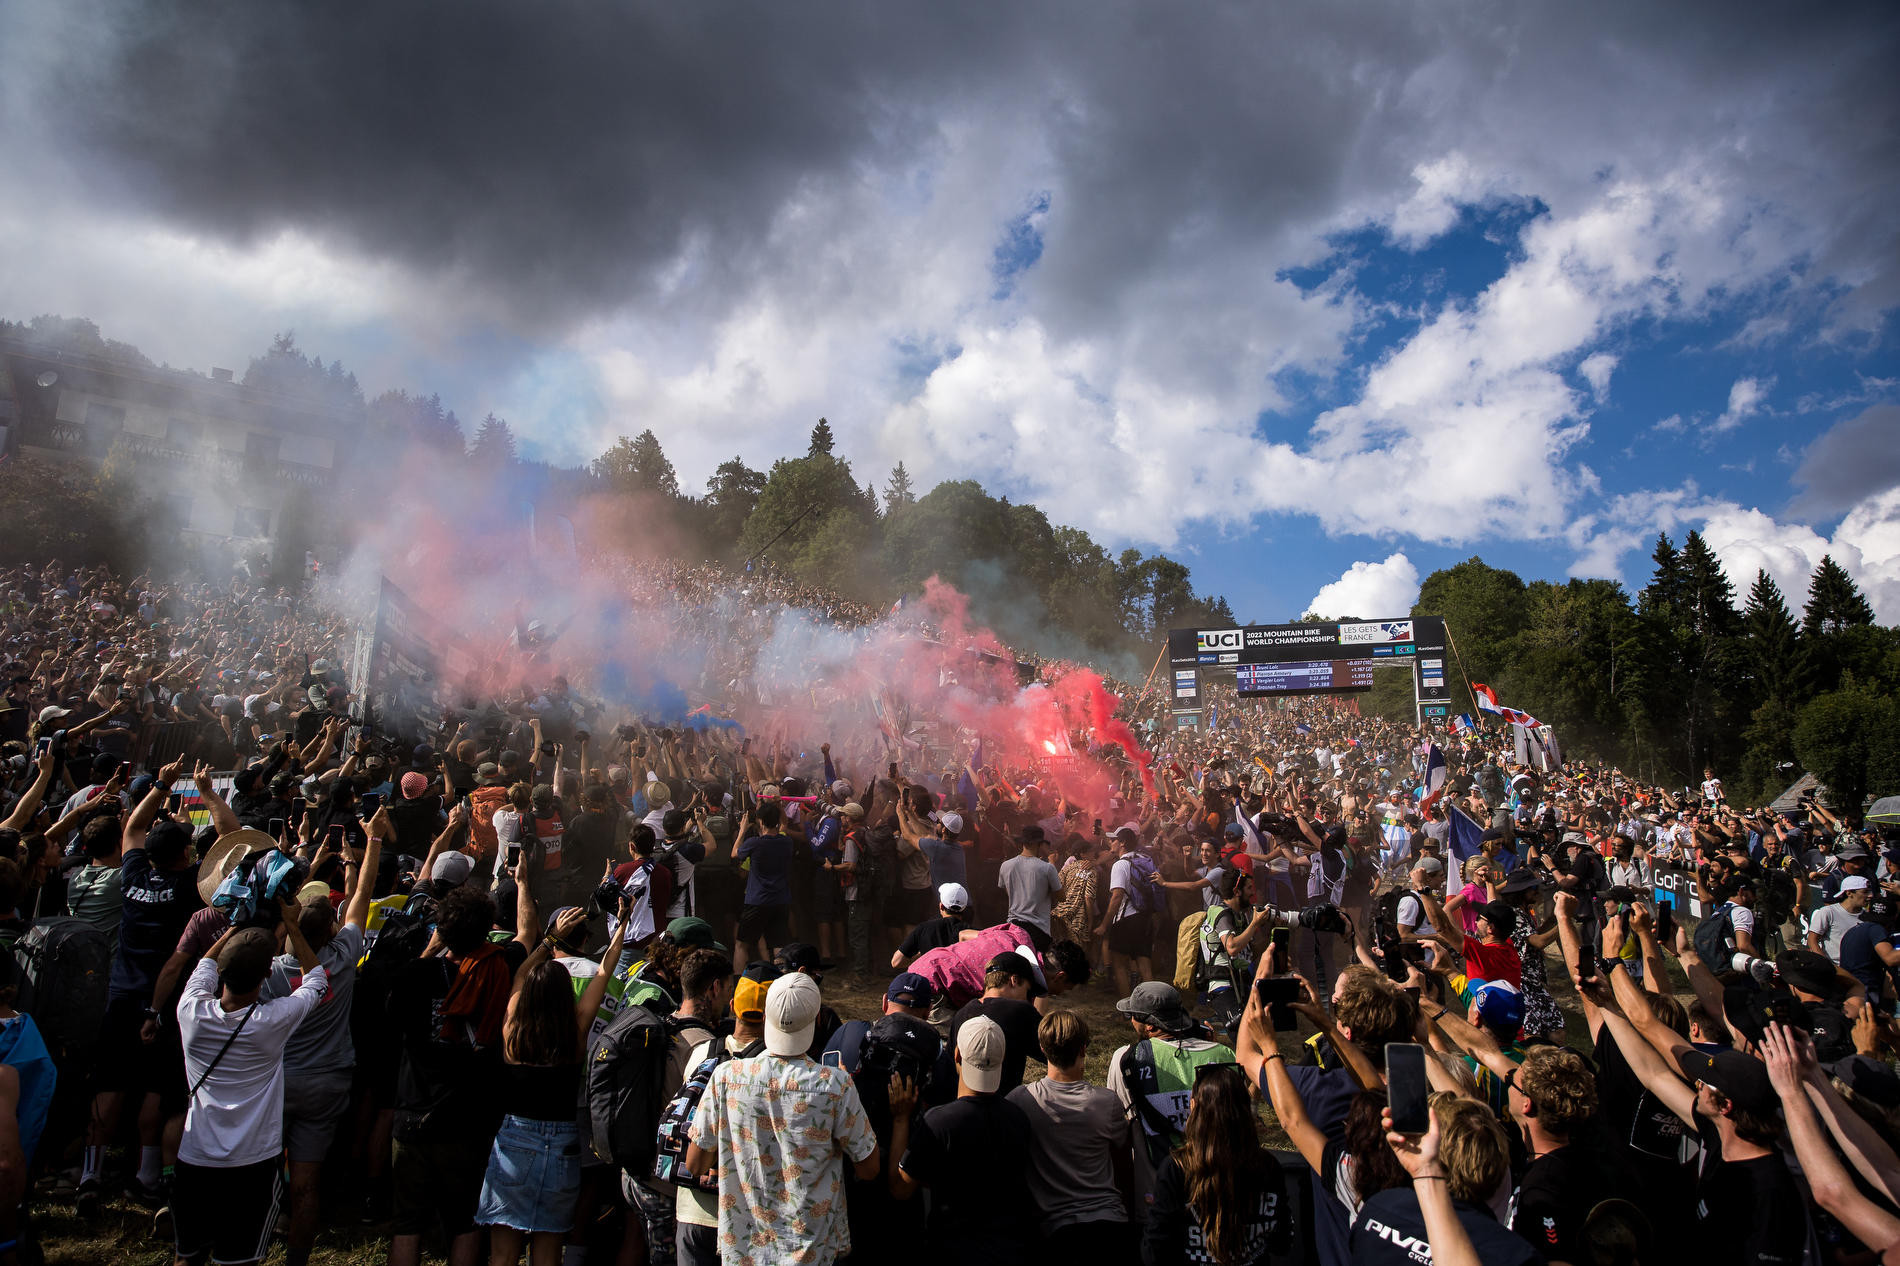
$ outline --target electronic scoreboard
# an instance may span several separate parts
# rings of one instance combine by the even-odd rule
[[[1420,721],[1446,718],[1451,698],[1445,675],[1447,643],[1443,618],[1426,616],[1373,621],[1320,622],[1199,629],[1173,629],[1168,634],[1168,654],[1176,712],[1199,710],[1201,674],[1209,669],[1233,671],[1238,692],[1244,699],[1367,692],[1372,688],[1374,670],[1382,663],[1404,662],[1412,667]]]

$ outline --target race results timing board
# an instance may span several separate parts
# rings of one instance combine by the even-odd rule
[[[1174,629],[1169,632],[1168,646],[1174,710],[1178,713],[1200,710],[1200,675],[1209,668],[1234,671],[1237,691],[1244,699],[1319,694],[1361,693],[1372,689],[1374,669],[1381,663],[1406,662],[1413,668],[1415,696],[1420,721],[1446,718],[1451,698],[1445,675],[1447,637],[1442,617],[1424,616],[1372,621],[1304,622],[1295,624],[1234,626],[1211,629]]]

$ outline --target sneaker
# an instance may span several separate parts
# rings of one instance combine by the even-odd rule
[[[86,1221],[93,1221],[99,1218],[102,1208],[102,1199],[99,1182],[93,1178],[80,1182],[75,1196],[74,1209],[77,1216]]]
[[[175,1240],[171,1208],[167,1205],[155,1210],[151,1227],[148,1234],[152,1240],[169,1243]]]
[[[145,1208],[156,1210],[166,1205],[167,1201],[163,1183],[148,1188],[135,1174],[127,1182],[125,1194],[128,1199]]]

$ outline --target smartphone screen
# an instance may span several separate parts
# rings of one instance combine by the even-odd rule
[[[1426,1048],[1416,1043],[1388,1043],[1385,1048],[1387,1091],[1394,1132],[1415,1135],[1426,1133],[1430,1129],[1429,1106],[1430,1086],[1425,1067]]]
[[[36,756],[42,756],[50,749],[52,742],[52,737],[49,735],[44,735],[39,738]]]
[[[269,833],[273,839],[281,839],[283,835],[285,826],[285,818],[274,818],[269,821]]]
[[[176,814],[182,806],[183,797],[181,793],[174,792],[168,796],[167,803],[167,814]]]
[[[843,1071],[843,1052],[834,1050],[827,1050],[822,1053],[821,1060],[822,1064]]]
[[[329,842],[334,846],[340,845],[344,837],[344,827],[340,824],[333,824],[328,828],[327,837]]]
[[[519,843],[512,843],[508,845],[506,865],[511,871],[519,865],[521,847]]]
[[[1674,932],[1673,902],[1658,898],[1656,902],[1656,912],[1655,927],[1657,939],[1661,943],[1673,941]]]
[[[366,792],[361,797],[361,806],[364,816],[372,816],[380,809],[381,799],[380,793],[372,792]]]
[[[1289,1005],[1300,999],[1300,982],[1296,976],[1274,976],[1260,979],[1256,982],[1256,991],[1261,1002],[1268,1010],[1275,1031],[1291,1031],[1297,1028],[1297,1017]]]
[[[1578,979],[1586,981],[1595,978],[1598,974],[1596,947],[1586,940],[1579,947],[1577,969]]]

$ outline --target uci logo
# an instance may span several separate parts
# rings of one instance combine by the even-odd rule
[[[1197,634],[1198,643],[1197,648],[1199,652],[1239,651],[1243,645],[1243,631],[1238,628],[1212,631],[1202,631]]]

